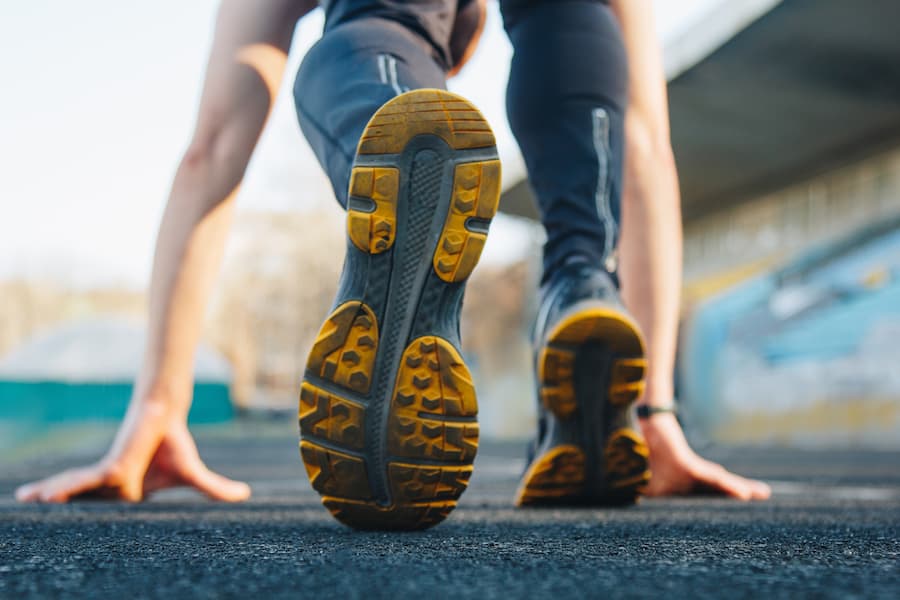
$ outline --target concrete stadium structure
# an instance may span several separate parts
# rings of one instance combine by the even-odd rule
[[[856,374],[852,382],[832,382],[845,392],[824,391],[812,397],[802,389],[810,373],[835,371],[828,359],[813,352],[777,376],[783,394],[809,406],[814,415],[795,413],[792,435],[767,431],[779,417],[775,408],[744,393],[754,378],[770,376],[771,356],[759,358],[761,367],[746,371],[720,358],[733,341],[735,324],[757,310],[769,315],[772,337],[800,327],[813,346],[820,345],[812,332],[827,339],[838,321],[851,323],[860,309],[848,297],[822,286],[836,287],[841,257],[856,256],[856,289],[882,293],[900,282],[900,265],[894,255],[893,234],[900,226],[900,95],[900,4],[892,0],[734,0],[722,3],[665,47],[674,148],[681,178],[685,236],[685,318],[679,382],[682,396],[709,435],[745,442],[772,440],[875,445],[900,444],[900,383],[875,368],[866,380],[863,358],[873,351],[861,342],[842,355],[844,371]],[[878,331],[892,330],[900,320],[900,302],[880,301],[872,305],[882,318],[866,321],[853,339],[880,339]],[[510,185],[500,206],[516,215],[536,217],[527,181]],[[796,295],[819,298],[798,312],[774,317],[792,285]],[[775,338],[758,338],[752,351],[771,346]],[[794,402],[780,401],[781,410],[797,411]],[[715,336],[706,326],[716,321]],[[803,277],[785,277],[803,271]],[[875,399],[867,390],[879,390]]]

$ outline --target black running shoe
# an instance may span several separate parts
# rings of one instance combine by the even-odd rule
[[[523,506],[593,505],[622,505],[634,503],[649,479],[647,446],[634,427],[631,407],[643,390],[646,365],[644,345],[639,328],[620,303],[617,290],[608,273],[577,257],[558,270],[541,289],[541,303],[535,330],[537,395],[539,408],[539,429],[529,464],[517,492],[516,505]]]
[[[493,133],[482,115],[463,98],[442,90],[417,90],[395,97],[376,112],[361,137],[350,181],[348,209],[348,249],[336,301],[311,351],[302,385],[299,412],[301,454],[312,485],[323,497],[323,503],[339,521],[358,529],[421,529],[440,523],[451,511],[468,484],[478,443],[477,404],[471,377],[460,354],[459,317],[465,283],[479,259],[500,195],[500,167]]]

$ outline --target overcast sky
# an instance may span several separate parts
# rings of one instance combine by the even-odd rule
[[[0,76],[3,82],[0,106],[0,276],[53,277],[84,285],[120,283],[136,288],[145,285],[149,270],[155,233],[175,167],[190,137],[218,2],[214,0],[156,0],[152,2],[123,2],[119,0],[33,0],[0,3]],[[294,210],[333,205],[329,186],[300,134],[289,94],[282,94],[247,175],[238,206],[245,209]],[[502,157],[515,172],[519,155],[504,120],[503,94],[510,51],[493,4],[482,46],[469,67],[450,86],[476,103],[495,126]],[[723,0],[657,0],[657,27],[663,39],[674,36]],[[319,10],[300,23],[285,84],[288,89],[302,54],[318,37],[323,22]],[[519,228],[499,222],[489,245],[488,260],[502,260],[515,246]]]

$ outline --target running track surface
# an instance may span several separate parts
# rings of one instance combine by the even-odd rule
[[[255,498],[241,506],[210,503],[185,490],[168,491],[136,506],[87,501],[65,506],[17,505],[10,494],[17,484],[96,457],[103,447],[96,442],[55,446],[50,456],[14,455],[0,458],[0,598],[55,597],[263,597],[356,598],[627,597],[646,596],[896,598],[900,587],[900,455],[892,452],[706,448],[705,453],[739,472],[769,479],[776,493],[769,503],[745,504],[714,498],[645,500],[635,508],[612,510],[515,510],[510,503],[523,462],[523,443],[482,443],[471,487],[449,520],[431,531],[411,534],[355,533],[333,521],[307,483],[291,428],[282,424],[199,432],[200,451],[212,467],[253,484]]]

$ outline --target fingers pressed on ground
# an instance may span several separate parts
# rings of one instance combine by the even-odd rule
[[[766,500],[770,498],[772,493],[771,487],[767,484],[761,481],[754,480],[750,480],[753,490],[753,500]]]
[[[730,485],[739,485],[741,489],[741,494],[739,498],[746,501],[755,500],[763,500],[768,499],[771,495],[771,488],[763,482],[743,477],[730,472],[723,467],[719,466],[725,475],[723,477],[723,481],[728,481]]]
[[[198,469],[187,476],[187,483],[193,486],[213,500],[232,502],[238,502],[246,500],[251,496],[251,489],[248,484],[227,478],[212,471],[204,466]]]
[[[181,485],[181,481],[174,479],[170,473],[162,474],[155,472],[151,472],[146,475],[142,486],[142,490],[145,495],[147,495],[159,490],[179,485]]]
[[[31,500],[47,503],[60,503],[68,501],[72,497],[102,485],[102,476],[90,469],[76,469],[74,470],[66,471],[41,481],[34,485],[36,493],[32,496]]]
[[[747,501],[752,499],[753,495],[753,491],[749,480],[732,473],[720,465],[714,463],[706,462],[697,476],[698,483],[704,486],[717,490],[726,495],[740,500]]]
[[[15,490],[15,499],[19,502],[32,502],[37,499],[39,483],[29,483],[31,484],[26,484],[19,487]]]

